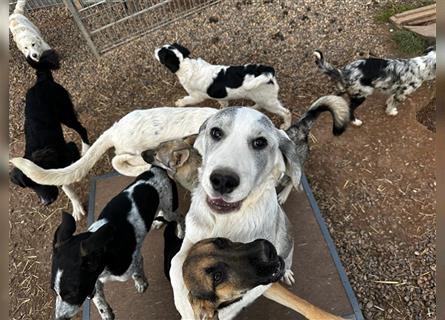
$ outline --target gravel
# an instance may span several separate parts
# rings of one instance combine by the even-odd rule
[[[332,83],[315,68],[311,54],[314,49],[321,49],[332,63],[342,65],[356,58],[369,55],[393,57],[399,56],[390,40],[389,25],[376,25],[373,15],[388,3],[417,1],[307,0],[231,1],[227,0],[185,20],[179,21],[106,54],[99,61],[94,58],[65,9],[61,8],[35,11],[31,14],[48,42],[59,51],[63,59],[61,70],[54,77],[70,91],[81,120],[88,129],[93,141],[115,121],[133,109],[169,105],[185,94],[176,78],[152,58],[154,48],[168,42],[177,41],[189,48],[193,55],[214,63],[227,64],[262,63],[272,65],[276,69],[281,90],[280,98],[297,118],[317,97],[333,92]],[[341,259],[367,319],[435,319],[435,220],[434,135],[415,120],[419,106],[427,104],[431,88],[427,86],[407,101],[396,118],[385,117],[382,97],[371,100],[357,112],[365,122],[362,129],[351,128],[340,138],[332,138],[329,117],[324,116],[313,131],[315,138],[306,171],[321,209],[337,246]],[[52,317],[53,294],[49,288],[51,241],[62,209],[70,210],[69,201],[63,196],[49,208],[42,208],[32,192],[11,186],[10,213],[10,319],[47,319]],[[26,91],[33,83],[34,75],[15,47],[11,47],[9,68],[10,84],[9,136],[11,155],[16,156],[23,154],[23,104]],[[109,157],[105,157],[95,167],[92,174],[103,174],[111,169]],[[88,185],[86,181],[75,185],[86,202]],[[75,141],[80,141],[71,131],[66,135]],[[218,106],[210,101],[201,105]],[[238,104],[252,104],[241,100]],[[85,228],[85,221],[78,229]]]

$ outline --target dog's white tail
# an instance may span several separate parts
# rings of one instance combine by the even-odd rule
[[[248,78],[244,81],[243,85],[246,90],[251,90],[256,88],[262,85],[267,84],[273,85],[276,84],[275,78],[273,74],[269,73],[265,73],[253,78]]]
[[[27,0],[18,0],[16,4],[16,6],[14,10],[14,13],[23,14],[24,14],[25,10],[25,8]]]
[[[100,136],[80,159],[67,167],[58,169],[44,169],[38,166],[28,159],[20,158],[14,158],[9,161],[19,169],[28,177],[37,183],[44,185],[67,185],[78,181],[87,175],[90,170],[106,151],[113,146],[111,135],[111,131],[114,127],[111,127]]]

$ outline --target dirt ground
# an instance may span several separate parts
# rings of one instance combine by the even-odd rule
[[[358,57],[371,55],[393,57],[398,55],[390,40],[389,26],[375,24],[373,16],[387,2],[354,0],[340,1],[329,0],[321,1],[225,1],[186,20],[180,21],[106,54],[98,61],[92,56],[67,12],[62,8],[33,12],[30,17],[36,22],[48,42],[59,51],[63,59],[61,68],[54,77],[70,91],[82,123],[86,126],[93,141],[115,121],[133,109],[170,105],[185,94],[176,78],[153,59],[153,48],[168,42],[178,41],[189,48],[195,57],[202,57],[211,62],[225,64],[256,62],[273,65],[278,73],[281,100],[297,117],[317,98],[333,91],[333,84],[316,70],[311,54],[313,49],[320,48],[332,63],[342,65]],[[384,97],[376,96],[366,102],[356,113],[364,122],[362,128],[350,128],[341,137],[332,137],[330,117],[324,115],[314,129],[310,156],[305,169],[321,209],[337,246],[341,259],[367,319],[436,319],[435,286],[435,134],[416,119],[433,129],[435,103],[429,106],[435,83],[421,87],[400,107],[398,117],[387,117],[384,112]],[[57,202],[46,208],[41,206],[33,192],[11,185],[10,190],[10,319],[52,319],[54,298],[50,288],[50,262],[52,237],[60,219],[61,210],[71,211],[68,201],[62,192]],[[11,156],[21,156],[24,149],[23,106],[26,90],[34,83],[34,74],[12,44],[9,68],[10,86],[9,134]],[[111,171],[110,157],[106,156],[93,168],[92,176]],[[86,204],[88,195],[88,181],[75,185]],[[69,139],[80,142],[75,134],[67,131]],[[218,106],[210,101],[201,105]],[[77,229],[84,230],[84,222]]]

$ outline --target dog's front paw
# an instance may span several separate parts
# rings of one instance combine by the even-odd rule
[[[286,201],[289,195],[289,193],[287,192],[283,192],[283,191],[279,193],[277,197],[278,203],[281,205],[283,205]]]
[[[218,101],[220,105],[220,108],[223,109],[228,107],[229,106],[229,102],[227,101]]]
[[[391,108],[393,109],[387,109],[386,111],[387,115],[392,116],[396,116],[398,114],[398,110],[395,108]]]
[[[142,294],[143,293],[145,292],[149,285],[147,281],[146,280],[138,279],[139,280],[135,280],[135,287],[137,292]]]
[[[157,230],[161,229],[165,224],[163,221],[155,220],[152,223],[151,228],[152,230],[156,229]]]
[[[285,131],[290,128],[291,124],[291,122],[289,121],[285,121],[287,122],[283,122],[280,126],[280,129],[282,130],[286,130]]]
[[[175,102],[175,106],[178,107],[182,107],[186,106],[186,102],[185,104],[184,99],[179,99]]]
[[[363,122],[359,119],[355,118],[357,119],[352,120],[351,124],[358,127],[362,126]]]
[[[286,270],[281,280],[281,281],[290,286],[291,286],[295,283],[294,274],[292,270],[288,269],[289,270]]]
[[[75,220],[75,221],[79,221],[83,219],[83,218],[86,214],[83,207],[80,203],[75,203],[77,204],[73,204],[73,210],[72,214]]]
[[[90,147],[90,145],[83,142],[82,143],[81,156],[84,156],[86,152],[87,152]]]
[[[102,320],[114,320],[115,318],[115,316],[113,310],[108,306],[103,306],[105,307],[97,308],[99,313]]]

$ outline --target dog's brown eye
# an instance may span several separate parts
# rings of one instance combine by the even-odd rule
[[[223,277],[222,272],[215,272],[213,275],[213,281],[215,285],[219,284],[222,281]]]
[[[35,43],[33,43],[32,46],[33,48],[35,45]]]
[[[259,150],[264,149],[267,145],[268,144],[266,139],[263,136],[252,141],[252,146],[255,150]]]
[[[216,127],[215,127],[211,129],[210,134],[213,139],[217,141],[221,140],[223,136],[223,134],[222,130]]]

